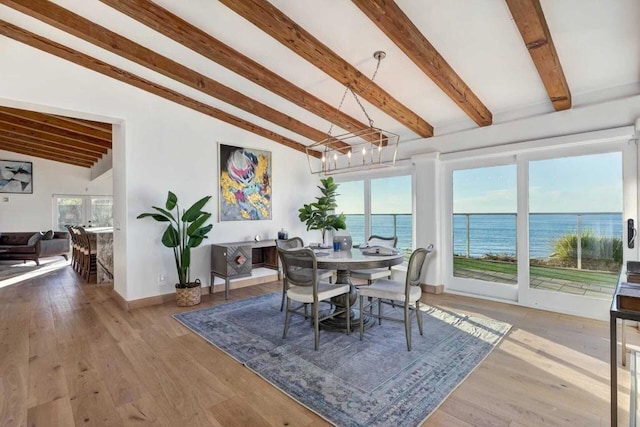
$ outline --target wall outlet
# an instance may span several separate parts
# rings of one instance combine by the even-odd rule
[[[166,276],[164,274],[160,274],[158,277],[158,285],[161,286],[165,285],[166,283]]]

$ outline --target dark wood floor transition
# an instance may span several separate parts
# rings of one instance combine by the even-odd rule
[[[69,267],[52,273],[0,289],[0,426],[300,426],[325,426],[326,422],[179,324],[171,315],[182,310],[172,303],[124,312],[110,299],[110,287],[85,284]],[[427,426],[539,426],[543,425],[604,426],[609,424],[608,323],[451,295],[438,296],[425,294],[423,302],[458,311],[491,317],[514,324],[512,332],[426,422]],[[281,289],[277,282],[232,291],[232,300]],[[620,368],[620,406],[628,407],[628,370]],[[203,306],[223,303],[222,293],[203,297]],[[639,331],[629,328],[630,342],[640,343]],[[627,410],[621,410],[621,425],[626,422]]]

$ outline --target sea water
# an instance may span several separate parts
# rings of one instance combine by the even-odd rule
[[[517,237],[516,232],[516,214],[469,214],[469,257],[479,257],[486,254],[501,254],[514,256],[516,252]],[[530,258],[548,258],[553,252],[553,242],[567,233],[575,233],[578,225],[578,214],[531,214],[529,219],[530,235]],[[412,216],[408,214],[372,215],[372,234],[385,237],[398,235],[398,248],[412,248]],[[584,213],[579,215],[582,233],[588,231],[597,236],[622,238],[623,219],[621,213],[592,214]],[[454,214],[453,219],[454,254],[467,255],[467,214]],[[364,215],[347,215],[347,230],[351,233],[354,244],[364,242]]]

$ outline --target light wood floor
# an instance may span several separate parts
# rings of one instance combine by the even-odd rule
[[[123,312],[114,302],[107,287],[85,284],[68,268],[47,275],[0,289],[0,426],[299,426],[323,426],[327,423],[173,320],[171,315],[184,309],[168,304]],[[427,426],[537,426],[546,425],[609,426],[608,327],[606,323],[457,296],[424,295],[423,301],[442,308],[492,317],[515,325],[512,332],[426,422]],[[231,291],[232,299],[239,299],[280,289],[279,282]],[[628,370],[620,368],[621,425],[626,422],[628,402]],[[203,306],[224,302],[221,294],[204,297]],[[640,343],[637,330],[629,328],[630,342]]]

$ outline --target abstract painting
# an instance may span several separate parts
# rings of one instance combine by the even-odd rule
[[[24,162],[0,160],[0,193],[14,193],[31,194],[33,193],[32,172],[32,162]]]
[[[219,171],[220,193],[219,201],[220,207],[220,221],[263,220],[272,219],[272,176],[271,153],[267,151],[221,144],[219,144]]]

